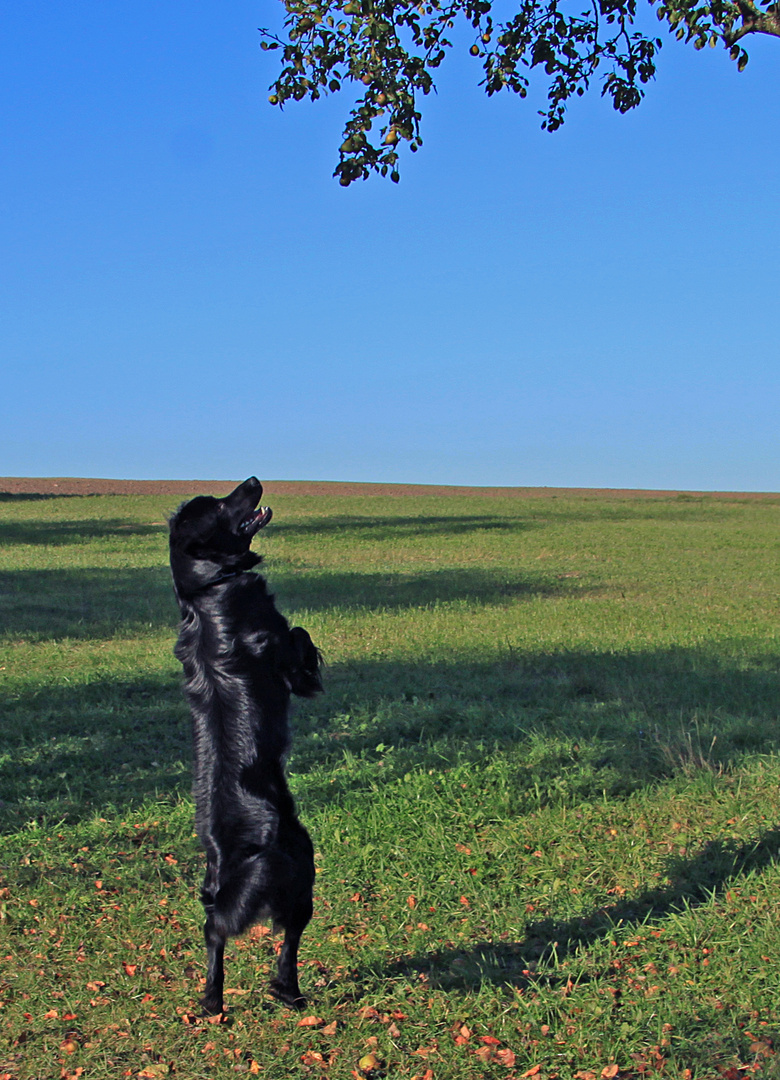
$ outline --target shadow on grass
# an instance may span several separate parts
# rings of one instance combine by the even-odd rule
[[[408,774],[434,769],[442,775],[453,767],[490,761],[494,746],[511,755],[506,777],[508,805],[518,814],[548,803],[574,805],[596,792],[618,797],[674,773],[703,768],[716,771],[745,752],[770,752],[780,745],[775,719],[779,677],[776,670],[737,667],[693,651],[669,650],[618,656],[608,654],[508,655],[498,663],[412,663],[372,661],[334,666],[326,675],[326,695],[295,707],[293,717],[294,743],[291,772],[304,793],[307,816],[375,783],[391,784]],[[0,753],[1,813],[8,830],[34,819],[81,819],[110,806],[120,810],[160,793],[187,795],[190,785],[189,721],[174,660],[168,675],[49,686],[4,695]],[[695,722],[697,743],[689,737]],[[710,744],[715,733],[717,755]]]
[[[90,518],[81,520],[25,521],[6,521],[0,523],[0,545],[37,545],[51,547],[78,544],[87,540],[120,539],[136,536],[167,534],[167,526],[164,522],[154,523],[137,522],[119,518],[113,519],[102,519]],[[50,496],[37,496],[34,498],[50,498]]]
[[[440,767],[450,753],[453,759],[483,761],[494,746],[502,750],[528,741],[533,732],[575,742],[581,739],[598,748],[593,767],[613,771],[618,789],[625,778],[631,788],[661,776],[705,768],[714,772],[742,753],[771,751],[780,747],[780,733],[775,722],[780,676],[770,657],[734,664],[700,650],[670,649],[621,654],[570,651],[559,653],[523,653],[508,647],[497,662],[436,661],[413,663],[378,661],[348,662],[326,670],[326,695],[301,707],[296,718],[293,769],[304,773],[340,763],[346,754],[384,760],[386,781],[415,767]],[[577,758],[565,762],[553,756],[535,778],[542,790],[553,789],[566,765],[577,768]],[[331,794],[346,789],[355,782],[343,770],[328,783]],[[388,746],[397,749],[395,759],[386,753]],[[584,755],[584,745],[570,753]]]
[[[513,573],[503,568],[494,570],[474,567],[422,571],[418,573],[319,573],[307,579],[305,591],[297,592],[295,576],[283,573],[275,573],[272,584],[278,589],[280,606],[293,618],[298,611],[339,610],[393,610],[423,608],[458,601],[465,601],[485,605],[501,605],[526,597],[581,596],[590,591],[577,580],[557,578],[553,575]]]
[[[144,568],[102,568],[26,570],[0,572],[0,636],[40,640],[64,638],[106,638],[145,629],[167,627],[173,632],[179,618],[167,566]],[[394,610],[418,608],[461,600],[482,604],[504,604],[523,597],[583,595],[587,590],[576,580],[475,569],[434,570],[417,573],[325,573],[308,576],[305,593],[296,592],[296,576],[279,572],[268,585],[279,590],[281,607],[293,619],[297,610]]]
[[[483,942],[467,950],[445,949],[401,961],[386,968],[385,975],[423,976],[430,985],[441,989],[474,991],[485,982],[523,989],[541,984],[554,986],[566,983],[573,976],[571,969],[558,973],[548,971],[537,973],[537,968],[547,962],[560,963],[572,955],[620,932],[634,933],[640,927],[703,904],[739,884],[750,873],[768,868],[780,860],[780,828],[765,831],[757,840],[743,845],[721,840],[709,842],[693,857],[675,858],[668,866],[669,884],[608,905],[575,919],[560,921],[550,919],[528,923],[524,940],[520,942]]]
[[[546,499],[519,500],[513,504],[523,511],[515,515],[494,512],[495,504],[483,513],[461,514],[380,515],[372,516],[368,514],[312,516],[303,520],[286,522],[281,515],[274,523],[273,530],[283,536],[296,537],[342,535],[348,532],[351,537],[374,541],[413,536],[463,535],[485,531],[516,533],[545,528],[551,525],[586,523],[618,524],[628,522],[708,522],[728,520],[732,512],[729,501],[683,496],[657,501],[638,501],[628,496],[623,500],[593,502],[551,496]],[[744,503],[734,502],[744,512]]]
[[[447,514],[373,516],[367,515],[330,515],[312,519],[274,524],[274,530],[284,536],[297,537],[337,535],[342,536],[348,533],[352,539],[364,539],[372,541],[383,541],[395,538],[450,535],[461,537],[466,534],[483,531],[519,532],[543,526],[546,522],[522,517],[511,517],[487,512],[482,514]]]
[[[2,704],[5,723],[0,748],[1,831],[13,831],[31,820],[82,820],[111,808],[118,810],[138,804],[158,794],[186,796],[190,788],[190,725],[178,678],[172,677],[95,681],[82,685],[44,687],[37,691],[7,696]]]
[[[86,639],[107,639],[120,634],[131,634],[151,628],[169,627],[173,635],[178,619],[178,611],[173,597],[170,574],[165,566],[143,569],[92,568],[56,570],[22,570],[0,573],[0,635],[6,639],[53,640],[65,638]]]
[[[0,503],[21,503],[83,497],[74,495],[53,493],[20,493],[4,492],[0,491]]]

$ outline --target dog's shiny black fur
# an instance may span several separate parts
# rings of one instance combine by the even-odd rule
[[[239,934],[266,917],[286,932],[271,993],[292,1007],[303,1006],[297,975],[297,953],[301,935],[312,914],[313,850],[309,835],[300,822],[284,775],[284,757],[288,747],[288,714],[290,693],[310,697],[322,689],[319,653],[304,628],[291,627],[277,609],[261,575],[252,571],[262,558],[250,550],[253,535],[271,519],[270,509],[255,510],[263,490],[259,481],[251,476],[223,500],[201,495],[182,505],[170,521],[170,557],[175,592],[181,611],[181,627],[174,653],[184,666],[186,695],[192,712],[194,743],[194,790],[197,832],[208,859],[201,897],[206,913],[205,936],[208,953],[207,980],[202,1005],[207,1012],[218,1013],[223,1009],[223,955],[226,937]]]

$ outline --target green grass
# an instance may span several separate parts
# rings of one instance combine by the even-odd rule
[[[165,519],[178,500],[155,497],[0,498],[0,691],[2,703],[0,838],[0,1079],[184,1076],[189,1080],[246,1075],[441,1079],[533,1076],[542,1079],[780,1077],[780,769],[778,604],[780,499],[560,497],[270,497],[276,521],[256,542],[282,609],[309,629],[327,659],[327,695],[295,707],[291,782],[317,851],[316,913],[300,952],[307,1023],[266,996],[275,940],[260,927],[227,950],[227,1022],[201,1019],[196,1004],[204,969],[197,891],[203,863],[192,829],[188,721],[172,651],[177,619],[167,568]]]

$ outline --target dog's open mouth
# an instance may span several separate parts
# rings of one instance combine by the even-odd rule
[[[253,535],[268,524],[272,517],[272,511],[270,507],[263,507],[261,506],[244,520],[239,524],[239,532],[246,535]]]

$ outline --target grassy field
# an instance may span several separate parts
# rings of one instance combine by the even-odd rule
[[[202,1018],[195,1006],[205,968],[197,894],[203,861],[192,832],[188,721],[172,651],[177,618],[168,576],[165,519],[178,498],[0,496],[0,685],[2,716],[0,835],[0,1079],[9,1080],[252,1076],[441,1080],[481,1077],[598,1080],[655,1077],[701,1080],[780,1077],[780,647],[778,625],[780,499],[550,495],[535,498],[270,495],[276,520],[256,542],[282,609],[308,628],[327,658],[327,695],[295,708],[291,782],[317,851],[316,912],[301,946],[301,984],[310,1001],[303,1015],[283,1009],[264,993],[276,942],[263,926],[231,944],[226,960],[229,1009],[221,1023]]]

